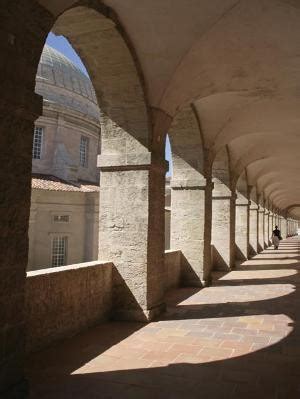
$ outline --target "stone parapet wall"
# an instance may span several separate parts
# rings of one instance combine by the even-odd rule
[[[28,272],[26,282],[26,322],[27,326],[26,351],[31,352],[48,345],[57,340],[68,337],[109,318],[112,305],[112,263],[102,263],[95,261],[79,264]]]
[[[26,280],[26,328],[27,332],[26,341],[26,352],[33,352],[49,345],[53,342],[69,337],[110,318],[113,304],[112,297],[112,272],[114,267],[113,263],[107,262],[94,261],[77,264],[28,272]],[[167,250],[165,254],[165,291],[179,286],[181,282],[181,273],[182,253],[178,250]]]
[[[165,252],[165,263],[165,291],[179,286],[181,282],[181,272],[182,254],[180,250],[168,250],[166,251]]]

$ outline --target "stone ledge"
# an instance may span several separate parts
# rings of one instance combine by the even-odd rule
[[[57,267],[53,267],[45,269],[41,269],[27,272],[26,275],[29,278],[44,275],[56,273],[60,273],[65,271],[69,272],[73,270],[77,270],[82,268],[84,269],[89,267],[98,266],[106,266],[108,265],[113,266],[112,262],[104,261],[92,261],[90,262],[86,262]]]
[[[237,199],[235,205],[238,206],[250,206],[250,202],[249,200],[245,200]]]
[[[132,153],[110,154],[102,154],[98,155],[97,160],[97,167],[103,172],[123,171],[138,170],[145,170],[156,169],[165,173],[168,169],[168,161],[162,158],[155,157],[153,153],[149,152],[143,153]]]
[[[204,190],[210,186],[213,190],[213,184],[206,181],[206,179],[172,179],[170,183],[170,185],[171,189],[180,190]]]

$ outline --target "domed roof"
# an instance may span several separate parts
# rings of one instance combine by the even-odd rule
[[[48,45],[45,45],[41,56],[36,77],[36,86],[35,91],[42,96],[46,102],[57,104],[98,120],[100,114],[94,89],[90,80],[78,67],[62,54]]]

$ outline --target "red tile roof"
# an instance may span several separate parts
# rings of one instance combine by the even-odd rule
[[[99,192],[99,185],[88,182],[80,181],[73,183],[68,182],[51,175],[32,174],[32,189],[36,189],[54,191],[58,191],[81,192]]]

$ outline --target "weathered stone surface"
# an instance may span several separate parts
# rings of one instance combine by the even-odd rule
[[[212,194],[212,257],[212,264],[214,269],[228,271],[234,266],[235,240],[235,207],[236,193],[231,191],[230,182],[229,157],[228,150],[225,148],[217,154],[212,166],[212,172],[214,188]]]
[[[249,215],[249,234],[250,232],[249,239],[249,251],[251,255],[254,255],[259,252],[258,245],[258,205],[253,201],[252,200],[250,204]]]
[[[24,340],[25,333],[24,324],[24,297],[25,273],[28,251],[28,224],[30,203],[31,157],[32,148],[33,126],[34,121],[41,112],[41,98],[34,94],[35,74],[44,41],[53,20],[49,13],[33,0],[23,2],[13,1],[2,1],[0,7],[0,24],[1,28],[0,55],[1,94],[0,99],[0,146],[2,150],[0,177],[0,215],[1,225],[0,246],[1,258],[0,262],[1,284],[5,285],[0,292],[0,397],[24,398],[26,387],[23,374]]]
[[[250,204],[249,200],[240,194],[238,195],[235,206],[236,215],[235,220],[235,235],[236,251],[235,255],[236,259],[243,260],[248,259],[249,253],[249,204]]]
[[[274,223],[273,224],[274,216],[273,212],[270,211],[268,219],[269,227],[269,243],[271,246],[272,241],[271,239],[273,230],[274,228],[273,229]]]
[[[211,266],[210,245],[211,207],[212,184],[210,178],[206,179],[205,162],[205,154],[199,130],[199,125],[192,107],[187,106],[178,113],[175,118],[169,131],[169,135],[172,148],[173,174],[171,181],[171,249],[180,249],[182,252],[182,276],[183,284],[187,286],[202,286],[207,284],[210,279]]]
[[[28,272],[26,280],[26,301],[25,316],[27,333],[26,338],[26,348],[27,352],[35,351],[53,342],[70,336],[108,319],[111,313],[112,305],[112,264],[96,261],[79,264]]]
[[[164,274],[164,176],[165,170],[162,165],[160,169],[154,165],[147,165],[135,170],[121,170],[117,167],[112,170],[101,170],[99,238],[99,259],[110,259],[116,267],[114,274],[114,305],[116,318],[131,318],[145,321],[161,309],[163,302],[164,282],[163,278]]]
[[[164,255],[165,271],[165,291],[168,291],[170,289],[175,288],[180,286],[182,282],[182,253],[181,251],[171,250],[167,250]]]
[[[270,240],[269,223],[269,211],[266,207],[264,214],[264,249],[266,249],[270,244]]]
[[[265,209],[264,207],[260,205],[258,211],[258,251],[261,252],[264,248],[264,225],[265,221],[264,219]]]
[[[205,202],[207,196],[211,196],[211,187],[205,185],[205,181],[203,186],[179,187],[175,185],[176,181],[172,181],[171,210],[172,208],[171,221],[171,248],[181,250],[183,255],[182,262],[182,272],[183,284],[190,286],[200,286],[208,282],[210,270],[208,266],[205,262],[210,262],[205,255],[205,209],[206,211]]]

